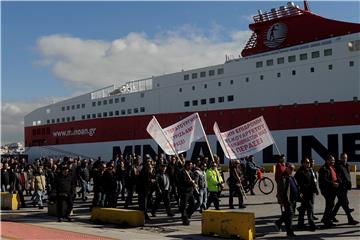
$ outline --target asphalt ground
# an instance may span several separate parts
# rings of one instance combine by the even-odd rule
[[[168,217],[161,206],[156,217],[152,217],[150,221],[146,221],[145,226],[136,228],[125,228],[112,224],[102,224],[91,222],[89,209],[92,196],[90,195],[88,200],[84,202],[80,199],[75,199],[74,209],[73,222],[68,222],[64,221],[58,224],[56,217],[48,216],[46,207],[41,210],[37,208],[29,207],[13,211],[1,210],[1,235],[2,239],[116,239],[154,239],[158,240],[165,239],[223,239],[219,237],[209,237],[201,235],[201,213],[195,212],[191,220],[191,224],[187,226],[182,225],[181,219],[175,203],[172,204],[172,209],[177,214],[173,217]],[[270,195],[264,195],[256,187],[255,196],[247,195],[246,205],[246,209],[235,209],[234,211],[254,212],[256,219],[256,239],[286,239],[286,232],[277,232],[273,222],[280,217],[280,208],[276,201],[275,190]],[[301,231],[296,229],[297,219],[297,215],[294,220],[296,239],[360,239],[360,224],[356,226],[347,225],[347,218],[342,208],[336,217],[339,221],[336,226],[330,229],[323,229],[320,221],[325,205],[325,201],[322,195],[317,195],[315,201],[315,216],[319,218],[315,223],[320,227],[314,232],[303,230]],[[352,214],[355,219],[360,221],[360,189],[353,188],[349,193],[350,207],[356,209]],[[228,209],[228,193],[225,191],[220,203],[220,209]],[[355,177],[355,173],[352,173],[353,187],[356,187]],[[123,206],[123,201],[119,201],[118,209]],[[26,197],[28,205],[30,205],[30,197]],[[135,197],[133,207],[136,208],[136,199]],[[273,179],[273,174],[265,174]]]

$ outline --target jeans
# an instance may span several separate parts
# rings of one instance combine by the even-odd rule
[[[38,204],[40,208],[41,207],[43,206],[43,204],[44,192],[41,190],[36,190],[34,194],[34,204]]]
[[[207,203],[208,193],[207,188],[201,188],[203,189],[199,189],[199,195],[197,199],[197,204],[196,202],[195,210],[199,208],[200,206],[200,210],[205,209],[206,209]]]

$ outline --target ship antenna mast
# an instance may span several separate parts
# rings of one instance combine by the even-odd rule
[[[306,11],[310,11],[310,9],[307,1],[305,0],[304,1],[304,10]]]

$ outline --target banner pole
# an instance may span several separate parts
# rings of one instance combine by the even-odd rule
[[[266,122],[263,117],[264,116],[261,116],[263,120],[263,122],[264,122],[266,126],[267,132],[269,132],[274,144],[277,151],[280,156],[281,154],[281,153],[276,143],[276,142],[273,137],[270,130],[269,129]]]
[[[207,138],[207,136],[205,132],[203,127],[202,122],[198,113],[196,113],[200,121],[200,125],[202,129],[205,139],[206,142],[209,149],[212,161],[215,162],[211,148]]]

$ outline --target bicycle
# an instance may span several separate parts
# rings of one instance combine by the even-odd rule
[[[266,195],[270,194],[273,192],[274,188],[274,183],[269,177],[263,176],[264,170],[264,168],[259,168],[261,169],[257,169],[256,174],[256,178],[254,182],[254,185],[255,187],[257,182],[258,184],[259,191]],[[243,183],[243,187],[245,192],[248,193],[250,190],[250,186],[249,181],[245,180]]]

